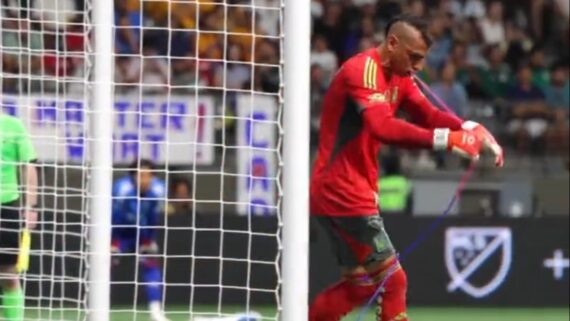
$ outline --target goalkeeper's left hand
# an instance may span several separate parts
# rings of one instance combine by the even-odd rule
[[[503,148],[498,144],[496,140],[493,136],[485,127],[478,123],[473,121],[467,121],[461,126],[465,130],[471,131],[477,136],[487,149],[491,150],[495,156],[495,165],[498,167],[502,167],[504,164],[504,155]]]
[[[143,240],[140,245],[139,250],[141,254],[158,254],[159,252],[159,248],[157,243],[153,240]]]

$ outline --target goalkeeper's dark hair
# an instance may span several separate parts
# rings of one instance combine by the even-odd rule
[[[137,174],[140,169],[144,169],[153,170],[155,169],[155,165],[153,161],[146,159],[142,158],[144,159],[140,159],[133,161],[129,167],[129,174],[132,176],[138,175]]]
[[[426,20],[420,17],[409,14],[402,14],[396,16],[390,20],[386,26],[385,31],[385,38],[387,39],[389,33],[390,33],[391,29],[395,24],[400,23],[404,23],[414,28],[421,33],[423,39],[427,46],[431,48],[433,41],[428,31],[429,26]]]

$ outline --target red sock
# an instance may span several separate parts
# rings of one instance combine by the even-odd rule
[[[310,307],[309,312],[309,321],[338,321],[343,317],[352,311],[356,307],[361,305],[368,300],[375,290],[370,286],[363,286],[355,284],[350,280],[343,280],[319,294]]]
[[[406,311],[406,303],[407,279],[405,271],[400,267],[396,272],[389,277],[384,287],[385,289],[379,300],[379,321],[407,321],[408,319]]]

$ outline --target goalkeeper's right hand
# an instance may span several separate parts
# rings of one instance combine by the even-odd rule
[[[482,140],[472,132],[467,130],[450,131],[449,129],[434,129],[434,137],[433,146],[434,150],[445,150],[450,151],[460,156],[474,161],[479,159],[482,146]]]

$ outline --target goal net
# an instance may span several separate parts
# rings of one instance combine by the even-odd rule
[[[254,320],[279,320],[280,305],[281,216],[283,69],[283,4],[281,0],[216,1],[212,0],[115,0],[112,17],[107,18],[113,22],[113,84],[112,164],[106,166],[113,174],[113,210],[92,205],[93,160],[90,154],[99,138],[92,129],[101,109],[93,90],[95,65],[93,8],[98,0],[1,0],[0,4],[1,20],[1,98],[3,114],[15,116],[24,123],[37,153],[38,187],[40,222],[33,232],[29,269],[20,275],[26,299],[25,320],[88,320],[92,268],[106,263],[89,260],[94,238],[90,233],[91,221],[98,215],[113,215],[113,249],[110,288],[111,320],[158,320],[153,311],[157,300],[162,316],[170,320],[218,320],[249,315]],[[144,159],[154,162],[152,192],[146,193],[141,171],[133,171],[131,164],[144,168]],[[148,222],[147,217],[156,203],[160,208],[157,222]],[[126,236],[114,233],[118,227],[135,232]],[[126,192],[130,182],[133,193]]]

